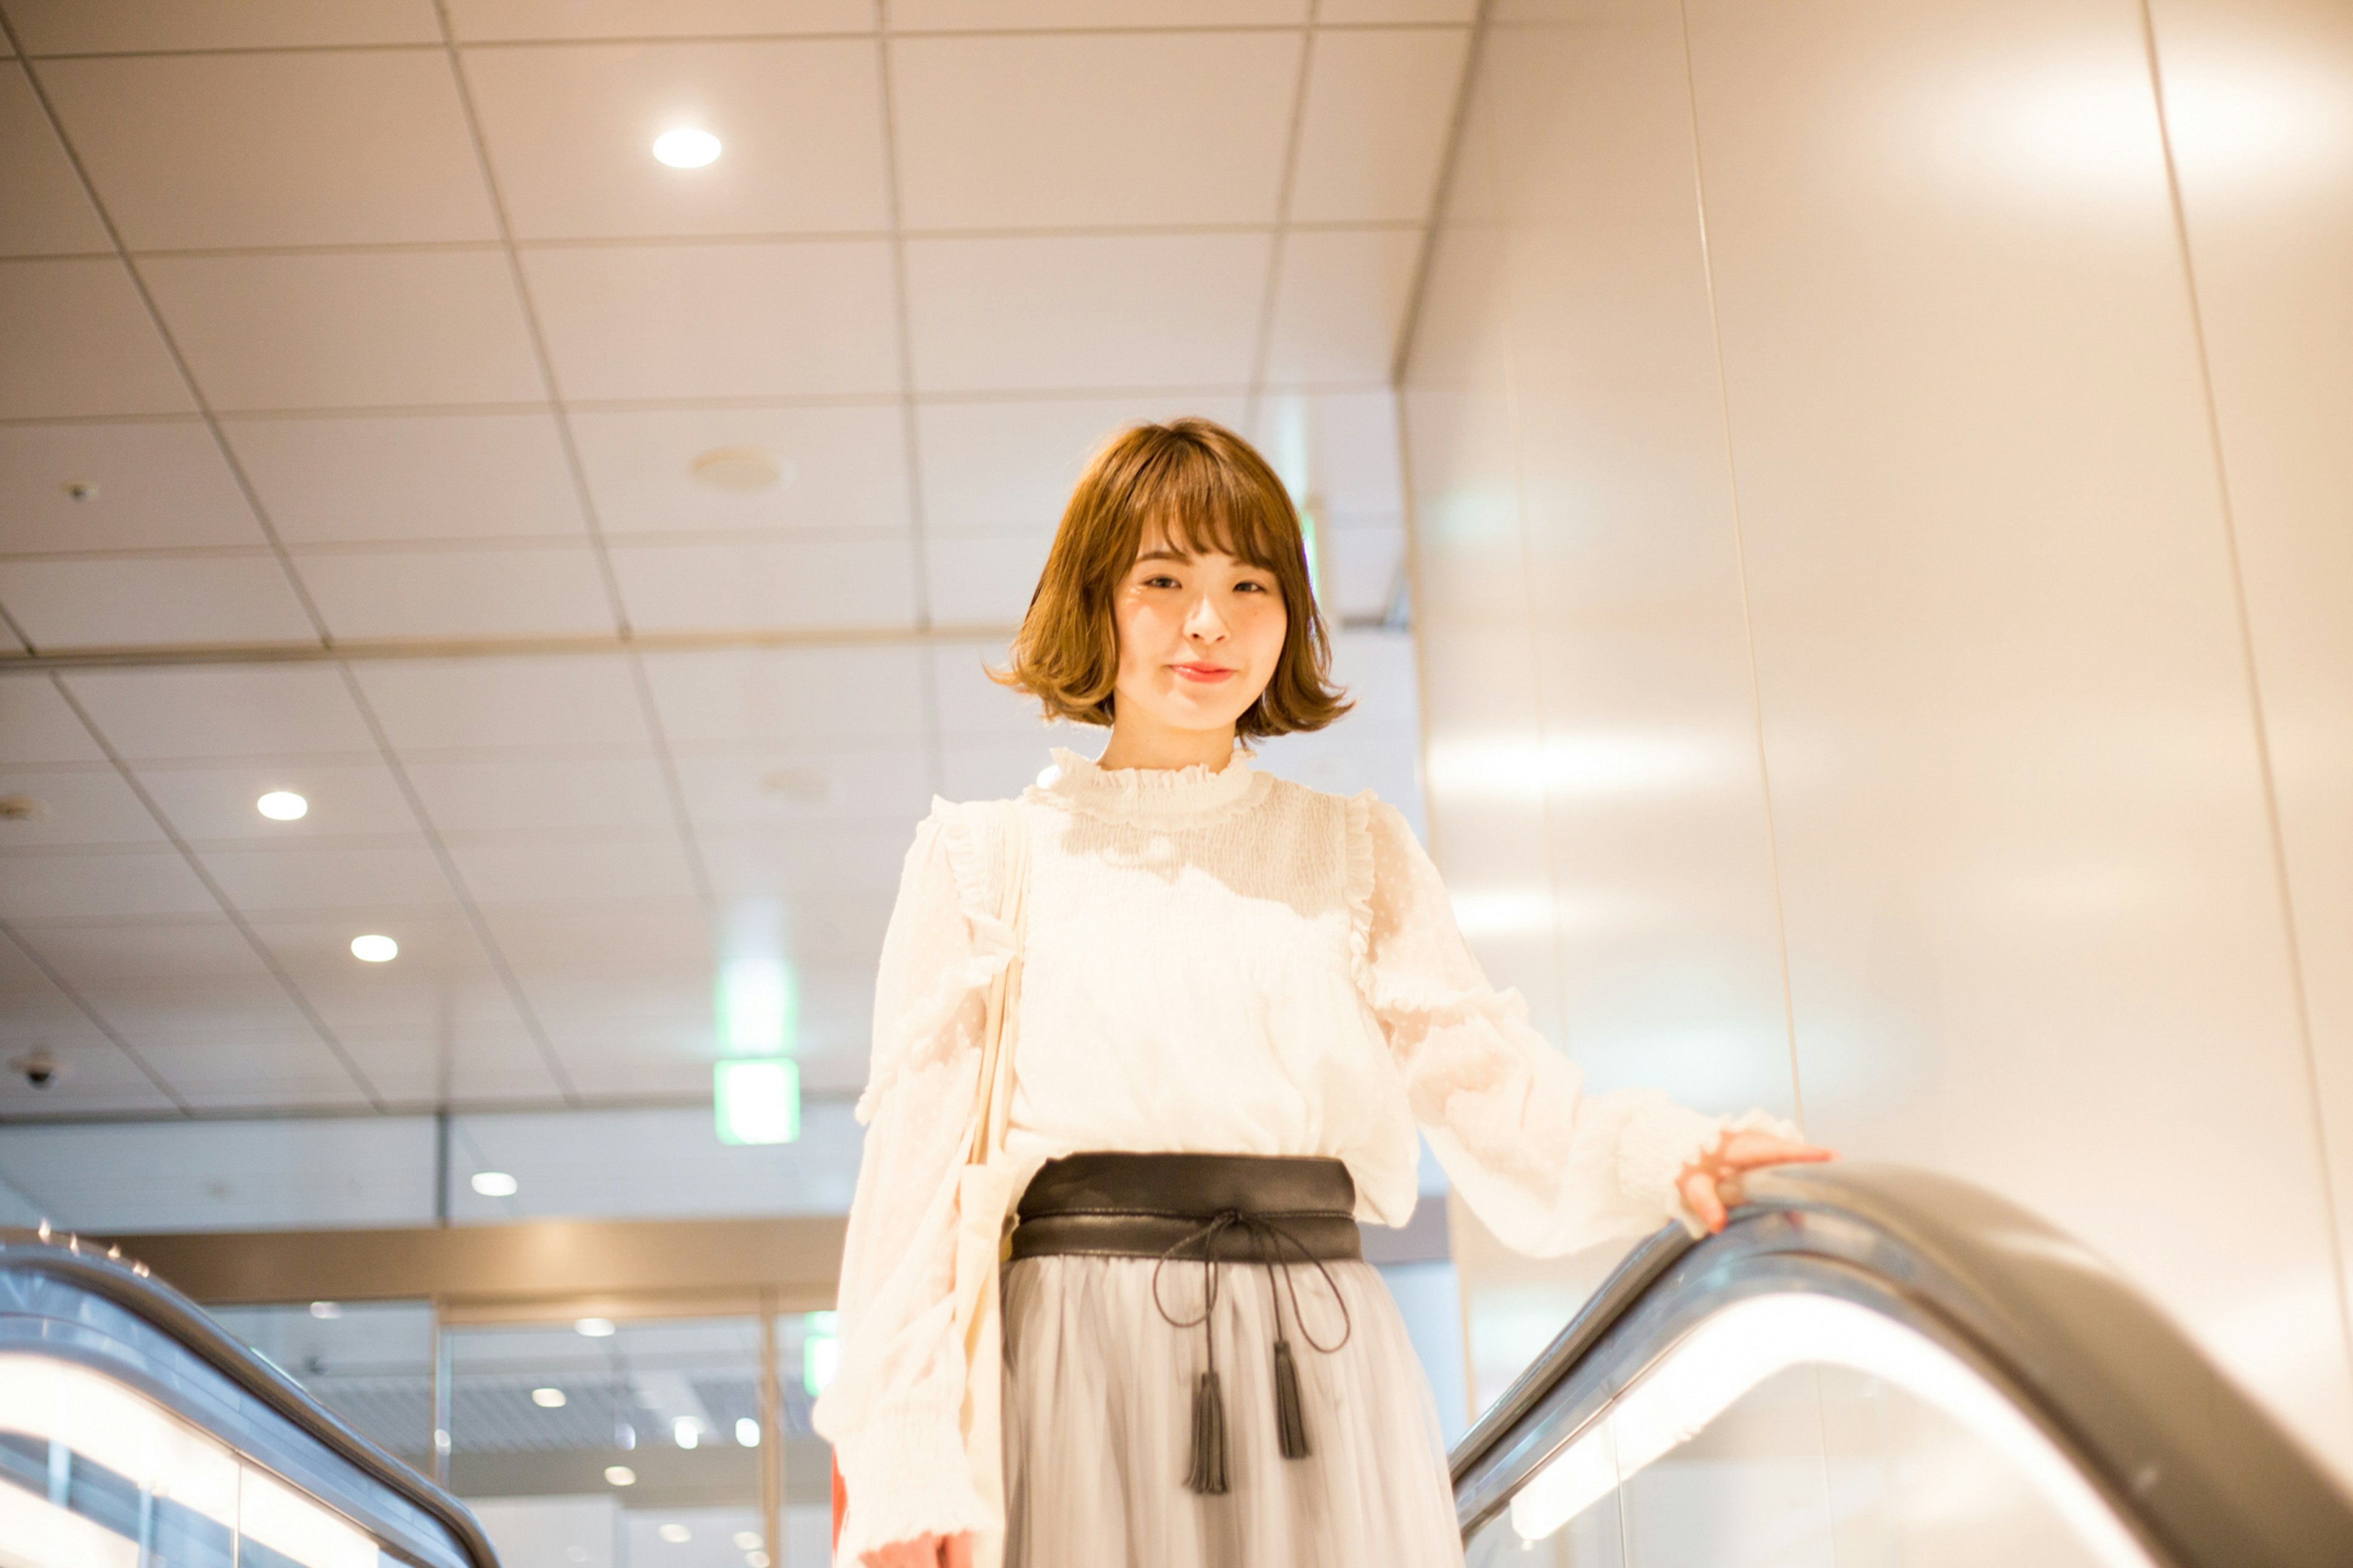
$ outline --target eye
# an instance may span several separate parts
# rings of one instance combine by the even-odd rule
[[[1236,584],[1237,590],[1263,595],[1273,592],[1271,585],[1257,580],[1244,579]]]
[[[1174,588],[1179,585],[1176,580],[1171,575],[1164,573],[1155,574],[1144,580],[1142,585],[1150,588]]]

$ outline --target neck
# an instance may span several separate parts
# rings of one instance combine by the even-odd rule
[[[1223,770],[1232,756],[1236,731],[1231,724],[1217,730],[1186,730],[1155,724],[1144,717],[1115,716],[1111,741],[1096,762],[1104,769],[1177,769],[1198,765],[1215,772]]]

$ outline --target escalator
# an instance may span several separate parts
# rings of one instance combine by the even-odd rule
[[[356,1433],[142,1266],[42,1232],[0,1229],[0,1568],[498,1568],[492,1550],[469,1510]]]
[[[2353,1505],[2316,1462],[2096,1256],[2015,1206],[1967,1184],[1908,1169],[1841,1165],[1788,1168],[1757,1178],[1725,1233],[1695,1243],[1673,1229],[1638,1247],[1454,1451],[1451,1474],[1471,1568],[1730,1568],[1736,1564],[1817,1564],[1828,1568],[2339,1568],[2353,1563]]]

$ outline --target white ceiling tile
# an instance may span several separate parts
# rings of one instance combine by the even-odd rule
[[[889,20],[894,32],[970,31],[1122,27],[1298,26],[1307,20],[1308,0],[892,0]]]
[[[920,240],[907,246],[909,309],[918,385],[924,391],[1235,386],[1248,383],[1266,282],[1271,238],[1259,233]]]
[[[132,980],[166,980],[217,974],[265,975],[267,971],[245,937],[224,915],[204,919],[184,918],[171,921],[105,926],[52,926],[20,932],[53,968],[71,983]]]
[[[0,626],[0,652],[12,653],[24,653],[29,651],[20,638],[4,626]]]
[[[438,243],[496,239],[497,227],[448,60],[440,50],[366,50],[154,56],[55,61],[40,69],[66,132],[129,249],[147,249],[379,243]]]
[[[1327,614],[1335,616],[1377,616],[1387,611],[1398,585],[1407,542],[1401,519],[1387,522],[1350,523],[1344,521],[1323,530],[1319,542]]]
[[[262,545],[267,542],[209,429],[194,420],[148,423],[34,424],[0,426],[0,552],[58,552],[206,545]],[[70,491],[77,484],[96,487],[78,500]]]
[[[310,1031],[309,1024],[278,980],[265,971],[93,983],[78,988],[83,1000],[117,1031],[141,1047],[161,1042],[236,1037],[248,1033],[280,1031],[297,1036]]]
[[[703,847],[716,892],[723,902],[743,898],[811,895],[820,900],[838,892],[877,892],[895,889],[908,847],[923,814],[919,807],[896,820],[827,824],[796,827],[770,827],[755,833],[709,834]]]
[[[29,418],[178,413],[195,406],[122,263],[113,258],[0,261],[0,418]]]
[[[119,773],[92,771],[24,773],[0,772],[0,796],[25,796],[41,803],[37,816],[0,821],[0,850],[48,846],[140,846],[167,843],[164,834]]]
[[[682,531],[741,531],[774,528],[904,528],[909,522],[903,416],[895,405],[575,413],[570,419],[599,521],[607,535]],[[727,490],[697,479],[691,469],[697,455],[739,446],[765,451],[780,462],[779,482],[755,491]]]
[[[227,420],[227,436],[280,537],[291,542],[476,539],[512,536],[587,537],[553,414],[531,413]]]
[[[323,763],[295,758],[266,763],[231,763],[195,767],[133,766],[138,780],[184,839],[203,842],[244,841],[269,845],[390,835],[412,838],[419,826],[390,770],[380,762]],[[287,790],[303,796],[309,810],[299,819],[284,822],[261,816],[257,805],[263,794]]]
[[[593,45],[469,50],[464,61],[513,233],[521,239],[876,231],[891,226],[877,51],[870,39]],[[722,142],[722,156],[700,169],[667,167],[650,153],[657,136],[681,126],[708,131]]]
[[[164,852],[25,856],[10,858],[0,881],[0,918],[28,921],[217,913],[219,906],[180,855]]]
[[[1423,240],[1419,230],[1293,231],[1285,239],[1276,310],[1266,370],[1270,384],[1386,383]]]
[[[114,751],[127,759],[272,758],[356,752],[375,759],[377,750],[336,670],[324,665],[262,665],[75,672],[65,679]]]
[[[1295,496],[1310,498],[1325,517],[1401,517],[1404,506],[1395,394],[1386,387],[1367,391],[1325,394],[1279,391],[1262,397],[1251,438],[1277,469]]]
[[[295,549],[296,565],[333,635],[347,639],[606,634],[615,629],[609,602],[593,549],[586,544],[509,549]]]
[[[488,906],[482,913],[501,950],[517,973],[543,977],[633,970],[670,974],[684,972],[711,974],[712,957],[708,922],[699,900],[686,894],[664,899],[627,899],[598,892],[573,900]]]
[[[875,26],[873,0],[797,0],[782,6],[770,0],[451,0],[448,7],[456,36],[462,40],[723,37],[870,31]]]
[[[1292,222],[1425,222],[1429,218],[1463,75],[1469,36],[1467,29],[1319,33],[1315,43],[1288,212]]]
[[[888,244],[879,241],[805,241],[742,244],[527,249],[522,261],[563,394],[575,400],[894,393],[898,388],[897,329]]]
[[[645,746],[650,743],[634,682],[623,656],[556,656],[363,663],[354,667],[361,687],[396,748],[405,753],[434,750],[561,746]]]
[[[651,653],[642,657],[666,733],[674,746],[772,742],[824,743],[830,741],[895,740],[920,733],[924,710],[924,650],[913,645]]]
[[[1352,26],[1394,24],[1455,24],[1467,26],[1475,19],[1479,0],[1320,0],[1315,11],[1318,26]]]
[[[358,961],[348,949],[356,930],[346,917],[265,917],[250,920],[250,927],[279,964],[300,983],[306,995],[332,998],[361,1016],[398,1005],[381,997],[418,995],[446,1002],[452,1016],[507,1016],[504,1009],[471,988],[474,983],[493,974],[471,921],[454,910],[438,912],[412,911],[392,916],[375,929],[394,936],[400,949],[389,963]]]
[[[673,833],[663,831],[638,838],[592,842],[451,846],[451,852],[477,903],[541,904],[583,899],[673,899],[693,895],[694,885],[682,846]]]
[[[1303,38],[1300,32],[1189,32],[963,37],[901,39],[891,46],[904,223],[916,230],[1089,226],[1271,223],[1275,216]]]
[[[0,763],[15,765],[105,762],[104,752],[47,677],[13,674],[0,679]]]
[[[0,191],[0,254],[17,256],[111,251],[114,248],[29,82],[21,71],[0,73],[0,164],[10,171],[9,184]]]
[[[878,816],[908,824],[924,816],[932,792],[925,748],[912,735],[907,744],[853,748],[776,745],[679,755],[674,761],[690,816],[698,827],[800,826],[813,823]]]
[[[610,552],[631,626],[645,631],[773,627],[890,627],[913,625],[913,550],[904,537],[857,542],[807,540],[697,544],[617,542]]]
[[[200,385],[216,408],[233,411],[540,401],[544,393],[504,257],[492,250],[150,258],[141,267]]]
[[[227,1040],[174,1041],[157,1044],[144,1052],[190,1106],[205,1110],[266,1110],[299,1107],[364,1106],[366,1095],[313,1031],[249,1031]]]
[[[11,0],[7,11],[31,53],[100,53],[137,50],[226,49],[436,42],[439,36],[431,0]]]
[[[990,680],[986,670],[1004,665],[1008,649],[1000,644],[942,644],[929,650],[940,715],[940,732],[950,742],[979,740],[1034,744],[1039,756],[1031,772],[1044,765],[1044,749],[1053,745],[1068,745],[1089,753],[1100,748],[1102,734],[1095,727],[1042,723],[1042,710],[1037,700]]]
[[[448,1026],[396,1026],[334,1024],[344,1047],[383,1095],[397,1102],[463,1105],[554,1100],[561,1091],[537,1044],[519,1021],[506,1028],[477,1021],[459,1021]]]
[[[1164,396],[922,404],[917,412],[927,533],[933,536],[965,530],[1041,529],[1050,534],[1087,460],[1113,434],[1132,424],[1192,415],[1238,426],[1247,405],[1239,396]]]
[[[0,563],[0,598],[28,637],[44,649],[208,643],[316,643],[316,636],[277,559],[264,551],[237,556],[23,559]]]
[[[1018,625],[1028,608],[1051,543],[1051,528],[959,534],[927,540],[924,549],[929,573],[934,619],[940,626],[957,628]]]
[[[633,759],[563,759],[505,758],[481,761],[410,762],[406,769],[436,827],[445,834],[622,827],[669,828],[675,819],[659,763],[649,756]]]
[[[351,916],[349,937],[369,932],[400,935],[394,924],[403,913],[442,911],[453,906],[453,896],[438,864],[421,838],[412,846],[360,847],[317,846],[245,849],[206,848],[199,857],[239,911],[252,914],[343,911]]]
[[[0,1115],[11,1122],[8,1153],[20,1166],[28,1163],[26,1142],[43,1130],[25,1124],[47,1116],[168,1112],[178,1109],[128,1055],[77,1014],[29,1031],[9,1044],[48,1048],[63,1069],[48,1088],[36,1090],[16,1074],[0,1074]],[[34,1163],[31,1173],[13,1166],[7,1173],[10,1184],[37,1200],[47,1215],[62,1225],[82,1226],[88,1189],[59,1178],[55,1167]]]

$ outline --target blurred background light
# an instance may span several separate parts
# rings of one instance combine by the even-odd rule
[[[372,933],[354,937],[350,945],[350,950],[355,958],[373,963],[386,963],[396,957],[399,950],[396,941],[387,935]]]
[[[653,143],[653,153],[659,162],[675,168],[696,168],[707,165],[721,156],[722,143],[716,136],[699,129],[680,128],[662,133]]]
[[[257,800],[257,808],[261,815],[273,820],[289,821],[300,819],[307,814],[308,806],[306,798],[300,794],[283,790],[266,793]]]
[[[723,1143],[743,1145],[773,1144],[796,1142],[800,1132],[800,1086],[798,1064],[786,1057],[723,1060],[714,1066],[714,1107],[717,1134]]]

